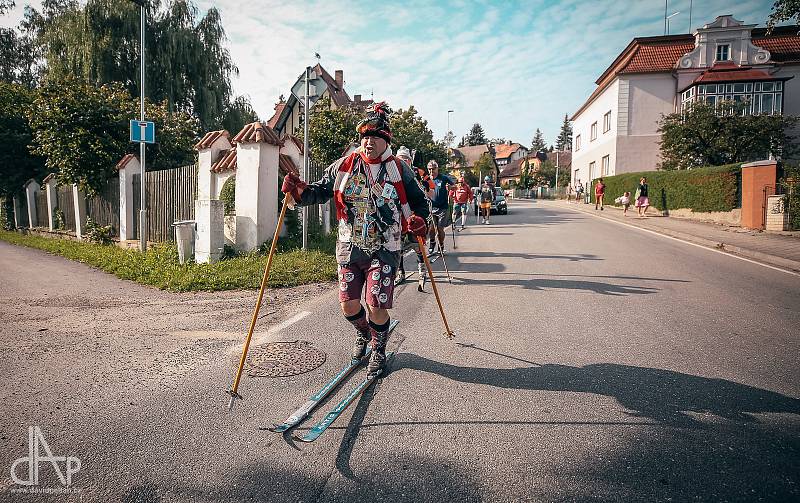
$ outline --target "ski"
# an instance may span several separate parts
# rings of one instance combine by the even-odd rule
[[[323,400],[335,389],[358,367],[363,363],[367,361],[371,348],[368,346],[365,356],[358,360],[351,359],[349,363],[344,367],[314,395],[306,402],[286,419],[283,423],[276,424],[268,430],[278,433],[282,433],[294,427],[304,420],[319,404]],[[392,320],[389,330],[390,334],[399,322],[398,320]]]
[[[357,386],[352,389],[348,395],[344,398],[302,437],[295,437],[297,440],[308,443],[313,441],[320,437],[347,408],[372,385],[378,381],[382,373],[373,376],[364,378]],[[386,369],[391,363],[393,358],[403,341],[402,337],[393,344],[396,348],[386,354]]]

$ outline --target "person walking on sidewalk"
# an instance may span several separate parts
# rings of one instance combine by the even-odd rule
[[[604,209],[604,199],[605,185],[602,178],[599,178],[595,187],[595,194],[596,204],[595,209],[598,210],[598,204],[601,211]]]
[[[648,185],[645,177],[642,177],[636,192],[635,201],[636,199],[635,206],[636,206],[639,218],[646,218],[646,213],[649,206]]]
[[[427,171],[423,168],[417,168],[413,166],[412,154],[407,147],[401,146],[397,152],[396,157],[402,161],[410,167],[414,173],[416,182],[428,199],[427,203],[430,211],[430,199],[433,195],[435,187]],[[404,262],[405,252],[409,250],[414,250],[417,258],[418,272],[420,278],[426,277],[427,271],[422,253],[416,238],[406,233],[403,238],[403,248],[398,268],[398,273],[395,279],[396,286],[404,282],[406,277]],[[431,220],[429,216],[428,221],[429,228],[431,224]]]
[[[460,230],[464,230],[466,225],[468,206],[474,199],[474,195],[469,184],[467,184],[464,177],[461,176],[452,191],[452,195],[454,203],[453,210],[453,220],[455,223],[460,215],[461,221]]]
[[[327,203],[331,198],[335,200],[338,222],[338,237],[336,245],[338,268],[340,307],[345,317],[355,327],[357,334],[352,353],[354,359],[361,359],[366,352],[367,343],[371,342],[372,350],[367,368],[368,376],[375,377],[384,370],[386,358],[385,352],[390,324],[389,310],[392,306],[395,275],[400,258],[402,232],[410,232],[417,236],[424,236],[427,232],[428,204],[425,195],[416,182],[410,167],[399,161],[393,154],[390,145],[392,138],[388,116],[390,111],[384,103],[377,103],[357,128],[361,143],[360,148],[330,165],[318,181],[308,184],[292,173],[286,175],[281,189],[302,206]],[[360,298],[364,289],[369,316],[361,304]]]
[[[495,197],[495,186],[491,183],[491,179],[489,176],[485,176],[484,181],[480,189],[480,201],[481,213],[483,218],[482,223],[485,224],[490,224],[490,218],[491,206]]]
[[[428,162],[428,168],[435,187],[431,201],[433,220],[434,225],[430,229],[429,253],[434,253],[434,247],[438,242],[439,252],[444,253],[445,229],[451,224],[449,208],[449,200],[448,196],[451,185],[451,179],[440,173],[438,164],[434,159]]]
[[[584,190],[584,188],[580,180],[578,180],[575,189],[576,195],[575,193],[576,202],[577,202],[582,198]]]

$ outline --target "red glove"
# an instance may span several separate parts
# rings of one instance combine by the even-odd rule
[[[408,227],[410,232],[415,236],[423,238],[427,236],[427,225],[424,219],[417,215],[412,215],[409,220]]]
[[[307,183],[301,180],[296,174],[289,172],[284,178],[281,190],[286,194],[290,194],[296,202],[300,201],[303,190],[307,187]]]

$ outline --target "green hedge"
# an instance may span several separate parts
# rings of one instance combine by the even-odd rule
[[[605,203],[612,204],[615,199],[628,190],[634,198],[641,177],[646,177],[648,182],[650,205],[661,210],[667,210],[685,208],[698,212],[729,211],[741,206],[741,164],[728,165],[684,170],[657,171],[630,173],[605,177]],[[594,180],[590,192],[594,203]]]

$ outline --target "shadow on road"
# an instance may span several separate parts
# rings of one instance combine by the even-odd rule
[[[705,427],[704,423],[696,420],[686,413],[711,414],[736,422],[757,422],[752,413],[785,413],[800,414],[800,400],[777,393],[721,379],[707,378],[673,371],[608,363],[593,364],[580,367],[555,364],[545,364],[519,368],[505,369],[464,367],[436,361],[412,354],[399,354],[396,361],[395,370],[410,369],[437,374],[455,381],[514,389],[578,392],[598,394],[614,398],[635,417],[645,417],[670,426],[697,428]]]
[[[620,296],[638,294],[652,294],[661,291],[656,288],[624,285],[595,281],[560,279],[546,279],[542,278],[528,279],[476,279],[459,276],[457,280],[460,284],[471,285],[482,287],[487,286],[515,286],[530,290],[550,290],[554,289],[583,290],[605,295]]]

